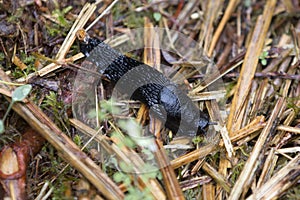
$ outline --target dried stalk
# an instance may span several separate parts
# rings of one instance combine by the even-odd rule
[[[203,199],[208,200],[215,200],[216,198],[215,186],[211,183],[210,183],[203,185]]]
[[[157,140],[156,143],[156,144],[158,148],[156,152],[154,152],[155,156],[161,171],[165,185],[166,190],[168,198],[172,200],[175,199],[177,200],[184,199],[184,197],[181,189],[175,174],[174,170],[171,165],[166,155],[166,153],[162,145],[160,144],[161,142]]]
[[[208,52],[208,56],[211,57],[214,49],[221,34],[227,22],[231,16],[232,14],[239,2],[239,0],[231,0],[228,5],[226,9],[223,17],[216,30],[214,35],[213,36],[211,44]]]
[[[264,11],[263,15],[259,16],[257,20],[256,26],[255,26],[251,41],[249,45],[241,71],[241,75],[240,76],[237,84],[237,88],[236,92],[232,101],[230,112],[228,119],[227,127],[231,135],[232,135],[234,131],[238,130],[241,126],[243,116],[244,112],[244,105],[250,90],[251,85],[257,66],[259,56],[262,51],[266,35],[269,28],[274,10],[275,10],[276,0],[269,0],[266,5]]]
[[[268,153],[268,155],[264,164],[264,166],[261,174],[257,183],[257,188],[260,188],[262,184],[266,182],[271,175],[270,173],[271,173],[272,164],[275,156],[275,148],[271,148],[271,149]]]
[[[201,47],[203,47],[204,52],[206,53],[208,52],[208,48],[211,42],[211,37],[213,33],[213,24],[217,18],[220,10],[222,10],[222,8],[223,2],[218,0],[217,1],[213,0],[205,2],[202,6],[204,7],[204,18],[206,18],[206,19],[202,24],[201,22],[201,27],[198,40]]]
[[[168,199],[184,199],[184,197],[178,181],[174,171],[170,164],[163,147],[162,146],[160,141],[156,141],[156,146],[157,150],[154,154],[157,162],[163,176],[164,181]],[[145,18],[144,37],[144,42],[145,46],[144,51],[144,63],[154,67],[160,71],[160,49],[158,41],[159,41],[158,34],[156,33],[153,25],[148,18]],[[156,120],[152,120],[151,124],[155,127],[159,127],[161,124]],[[157,130],[152,131],[156,136],[161,133]]]
[[[261,199],[276,199],[280,197],[285,191],[293,185],[297,183],[297,182],[300,178],[300,170],[299,166],[300,162],[300,156],[299,154],[294,158],[286,165],[274,175],[271,179],[266,182],[259,188],[250,196],[246,199],[248,200]]]
[[[123,162],[129,166],[132,166],[132,173],[136,174],[137,175],[146,173],[143,169],[144,164],[145,164],[137,153],[130,149],[124,149],[124,151],[123,151],[118,147],[118,143],[110,144],[110,140],[107,136],[101,135],[99,135],[95,137],[95,141],[97,141],[103,148],[106,152],[107,153],[111,155],[115,155],[119,162]],[[166,198],[164,192],[157,181],[153,179],[147,180],[144,179],[139,176],[138,175],[138,180],[141,188],[146,188],[150,191],[153,196],[153,198],[161,200]],[[75,127],[80,131],[90,136],[91,137],[96,134],[96,130],[93,129],[79,121],[75,119],[70,119],[71,124]]]
[[[121,191],[115,184],[94,162],[83,152],[79,149],[77,145],[60,130],[36,105],[28,101],[29,102],[25,104],[19,103],[15,103],[13,107],[14,111],[18,113],[28,124],[40,134],[50,143],[55,147],[63,159],[64,159],[85,176],[106,198],[111,199],[121,199],[125,196]],[[6,74],[0,69],[0,80],[9,80]],[[0,86],[7,88],[7,86],[0,83]]]
[[[276,120],[280,116],[282,112],[285,107],[285,101],[283,98],[279,98],[270,117],[270,118],[267,123],[267,124],[260,135],[255,145],[251,154],[246,163],[244,168],[241,173],[233,188],[229,197],[229,200],[237,200],[241,197],[240,196],[243,191],[247,190],[248,187],[253,178],[254,174],[253,173],[255,172],[258,165],[258,159],[260,155],[265,143],[266,143],[266,140],[272,129]]]
[[[188,180],[180,182],[180,185],[183,191],[190,189],[192,189],[198,187],[199,185],[203,185],[203,188],[206,184],[207,186],[207,183],[211,182],[212,179],[208,176],[200,176],[202,177],[198,177],[192,178]]]
[[[76,38],[76,33],[79,29],[83,28],[86,23],[90,17],[94,12],[96,8],[96,5],[87,3],[82,9],[76,20],[73,25],[63,43],[59,51],[56,56],[56,58],[59,62],[59,60],[63,60],[67,54],[71,46],[75,40]],[[51,63],[37,72],[40,76],[44,76],[53,71],[61,67],[62,66],[55,63]]]
[[[216,150],[217,146],[214,144],[208,144],[204,146],[187,154],[186,154],[171,161],[171,164],[174,169],[178,168],[181,166],[185,165],[198,159],[204,158],[205,157],[211,153],[215,150]]]
[[[203,170],[211,176],[225,191],[229,193],[230,192],[230,188],[231,186],[227,182],[224,177],[220,174],[210,165],[206,162],[205,162],[202,168],[203,168]]]

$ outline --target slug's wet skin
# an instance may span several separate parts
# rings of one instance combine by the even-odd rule
[[[119,92],[126,94],[134,100],[138,100],[147,105],[150,110],[150,114],[162,121],[168,129],[169,128],[175,134],[194,136],[200,133],[205,133],[205,130],[209,123],[209,120],[206,114],[200,111],[186,94],[181,91],[180,89],[161,73],[157,70],[143,63],[128,57],[115,50],[103,42],[95,38],[91,38],[84,34],[84,37],[78,37],[80,41],[80,51],[86,56],[86,60],[92,63],[97,67],[97,71],[114,84]]]

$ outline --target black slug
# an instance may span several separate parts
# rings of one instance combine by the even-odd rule
[[[86,60],[96,65],[98,72],[102,74],[107,79],[113,83],[120,92],[128,95],[131,99],[139,101],[147,105],[150,110],[150,114],[154,116],[163,122],[165,126],[175,134],[194,136],[200,133],[205,133],[205,130],[209,123],[209,120],[207,115],[199,110],[189,97],[159,71],[141,62],[128,57],[122,54],[103,42],[95,38],[90,38],[82,29],[76,34],[80,42],[80,51],[86,56]]]

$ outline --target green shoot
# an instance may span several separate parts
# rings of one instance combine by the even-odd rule
[[[154,14],[153,12],[153,17],[155,21],[159,22],[162,16],[159,12],[155,12]]]
[[[7,110],[2,120],[0,120],[0,134],[4,132],[5,130],[4,126],[4,122],[8,115],[8,114],[12,107],[15,102],[21,101],[25,99],[30,92],[32,88],[32,86],[30,85],[23,85],[15,89],[12,93],[12,101],[11,101]]]
[[[268,51],[263,51],[261,55],[259,57],[260,60],[262,65],[265,66],[267,65],[267,63]]]

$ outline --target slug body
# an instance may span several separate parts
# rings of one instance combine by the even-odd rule
[[[87,37],[82,41],[80,43],[80,51],[86,56],[86,60],[96,65],[97,71],[103,75],[107,79],[111,81],[120,92],[128,95],[131,99],[140,101],[148,106],[150,110],[150,114],[162,121],[168,129],[169,128],[175,134],[194,136],[200,133],[205,133],[205,128],[209,125],[209,120],[206,114],[200,111],[186,94],[181,91],[181,90],[159,71],[143,63],[128,57],[115,50],[100,40],[93,38]]]

